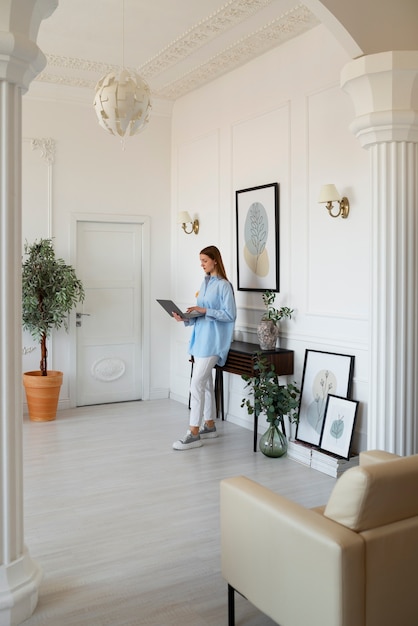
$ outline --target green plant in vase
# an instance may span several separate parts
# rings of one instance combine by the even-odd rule
[[[84,291],[82,283],[77,277],[73,267],[66,264],[64,260],[56,257],[53,245],[52,239],[41,239],[31,244],[25,243],[24,250],[26,258],[23,263],[22,272],[22,316],[23,328],[29,331],[33,338],[39,342],[41,350],[40,368],[42,376],[47,376],[47,354],[46,341],[54,328],[58,329],[63,326],[68,331],[68,315],[77,303],[84,301]]]
[[[84,290],[81,280],[77,278],[75,270],[71,265],[66,264],[64,260],[56,257],[52,239],[41,239],[30,244],[25,243],[24,250],[25,255],[22,268],[22,320],[23,326],[39,344],[41,353],[40,368],[36,371],[24,373],[23,377],[30,417],[34,421],[48,421],[55,418],[63,373],[58,370],[48,370],[48,361],[47,340],[53,329],[68,328],[68,315],[76,305],[84,300]]]
[[[261,319],[257,329],[257,335],[261,349],[264,350],[270,350],[275,348],[279,332],[279,323],[282,319],[287,318],[291,319],[292,315],[294,311],[288,307],[284,306],[279,308],[274,307],[274,303],[276,296],[276,292],[269,290],[265,290],[262,295],[263,302],[266,309]]]
[[[291,319],[294,310],[289,308],[285,306],[278,308],[274,307],[274,303],[276,296],[276,292],[269,290],[265,290],[262,295],[262,299],[264,304],[266,308],[266,312],[262,315],[262,320],[270,320],[276,323],[285,318]]]
[[[296,383],[279,384],[278,378],[273,364],[270,364],[263,354],[259,352],[254,365],[254,374],[250,376],[245,374],[241,376],[247,383],[245,388],[250,388],[250,396],[242,399],[241,407],[246,407],[249,415],[257,415],[264,414],[269,426],[265,434],[261,437],[259,446],[261,451],[267,456],[278,457],[286,453],[287,449],[287,442],[284,419],[286,415],[291,423],[297,423],[299,418],[298,407],[299,409],[300,390]]]

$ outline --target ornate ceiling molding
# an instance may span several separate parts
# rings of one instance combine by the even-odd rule
[[[102,75],[119,69],[119,66],[106,64],[101,62],[96,62],[84,59],[48,54],[46,54],[48,64],[48,68],[52,67],[85,72],[91,72]]]
[[[297,36],[319,24],[318,19],[303,5],[289,12],[247,37],[242,39],[233,45],[213,57],[203,64],[158,90],[159,97],[175,99],[236,68],[292,38]]]
[[[273,0],[231,0],[229,3],[185,33],[173,42],[152,59],[148,61],[137,69],[138,73],[148,79],[176,64],[216,37],[252,16],[261,9],[271,4]]]
[[[137,72],[147,80],[155,97],[174,100],[236,68],[294,37],[303,33],[319,24],[318,20],[305,5],[300,4],[222,50],[204,62],[181,74],[181,63],[223,32],[244,21],[272,3],[275,0],[232,0],[218,11],[184,34],[150,60],[138,68],[129,68]],[[47,54],[47,66],[45,71],[38,75],[36,81],[94,90],[98,80],[107,73],[118,70],[118,66],[83,59]],[[163,73],[171,68],[171,76],[178,65],[178,74],[161,85],[164,79]],[[153,80],[160,85],[153,85]]]

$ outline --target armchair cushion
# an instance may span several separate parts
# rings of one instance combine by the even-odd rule
[[[418,455],[408,457],[398,458],[391,457],[390,463],[372,463],[349,469],[338,480],[325,507],[324,516],[329,518],[357,532],[379,527],[418,515]]]

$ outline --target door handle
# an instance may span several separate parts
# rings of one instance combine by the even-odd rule
[[[81,327],[82,323],[82,319],[81,321],[82,316],[90,316],[90,314],[86,313],[76,312],[76,327]]]

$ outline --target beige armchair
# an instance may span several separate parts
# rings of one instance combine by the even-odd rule
[[[221,481],[221,542],[222,574],[228,584],[229,626],[234,626],[234,594],[235,590],[281,626],[418,626],[418,455],[403,458],[377,451],[360,454],[360,465],[345,472],[337,481],[326,507],[307,509],[244,477],[231,478]]]

